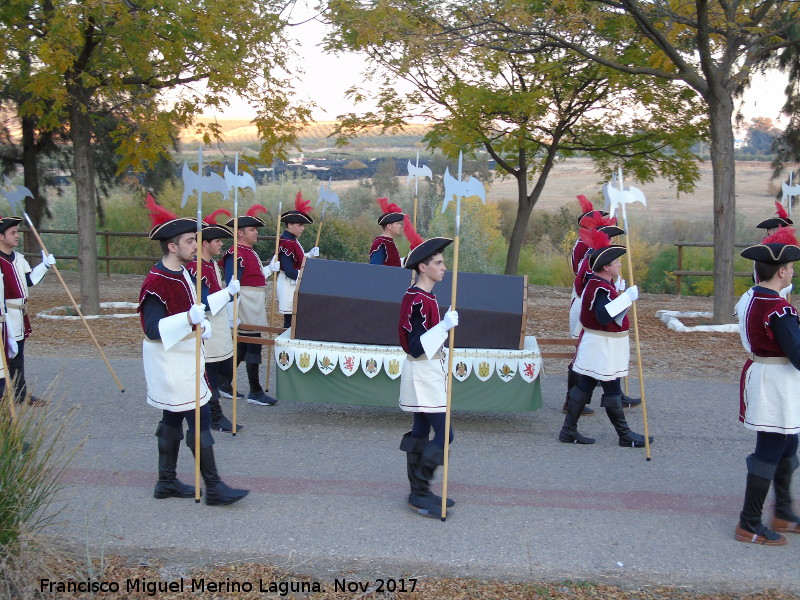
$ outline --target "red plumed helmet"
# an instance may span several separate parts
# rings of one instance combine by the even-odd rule
[[[156,227],[177,218],[177,215],[157,204],[155,199],[151,192],[148,191],[146,195],[145,204],[146,208],[148,209],[152,227]]]
[[[593,204],[589,201],[585,195],[582,194],[577,196],[577,198],[580,204],[582,214],[589,212],[594,210]]]
[[[260,213],[268,213],[268,210],[263,205],[259,204],[255,204],[250,207],[246,213],[246,216],[255,217]]]
[[[219,216],[225,214],[228,218],[232,217],[232,213],[225,208],[221,208],[214,211],[204,219],[204,222],[211,225],[216,225],[218,224],[216,220]]]
[[[780,218],[784,219],[788,219],[789,215],[780,201],[775,201],[776,211],[776,215]]]
[[[305,200],[302,195],[302,191],[298,191],[295,200],[295,210],[299,211],[303,213],[308,214],[311,210],[311,203],[309,200]]]
[[[389,199],[384,197],[377,200],[381,208],[383,214],[390,213],[402,213],[402,209],[397,205],[389,202]]]
[[[417,233],[408,215],[404,215],[403,225],[404,235],[408,241],[410,245],[411,251],[424,241],[422,237]]]
[[[782,227],[773,234],[763,239],[761,243],[764,244],[776,243],[777,244],[798,245],[795,229],[792,227]]]
[[[581,229],[579,233],[580,238],[587,246],[593,250],[596,250],[601,248],[605,248],[611,245],[609,236],[605,233],[596,229]]]

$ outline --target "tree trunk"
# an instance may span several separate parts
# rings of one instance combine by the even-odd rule
[[[40,196],[38,161],[36,145],[36,119],[31,117],[21,117],[22,131],[22,160],[24,181],[23,185],[33,194],[33,198],[24,198],[24,204],[25,210],[36,228],[38,229],[46,209],[46,203]],[[31,234],[24,236],[23,249],[25,253],[38,253],[41,249],[35,237]],[[28,259],[34,266],[40,262],[40,258],[34,257]]]
[[[525,234],[532,210],[534,204],[529,201],[527,193],[527,172],[517,172],[518,203],[517,212],[509,243],[506,266],[504,275],[516,275],[518,271],[519,259]]]
[[[713,178],[714,281],[714,310],[713,323],[720,324],[733,322],[734,295],[733,276],[733,265],[735,245],[735,174],[734,141],[732,125],[733,103],[731,94],[720,87],[711,91],[708,101],[711,143],[710,150]]]
[[[80,89],[73,89],[70,94],[73,99],[73,104],[70,109],[70,133],[73,146],[74,161],[73,166],[76,189],[78,240],[79,268],[81,292],[80,301],[82,313],[90,315],[99,314],[99,288],[97,266],[95,183],[93,164],[91,158],[91,125],[85,105],[79,101],[86,96],[86,92]]]

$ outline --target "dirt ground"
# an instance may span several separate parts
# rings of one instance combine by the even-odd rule
[[[737,333],[678,333],[670,330],[654,316],[657,310],[712,311],[712,298],[642,294],[637,304],[644,375],[657,378],[699,378],[731,381],[737,377],[745,359]],[[48,308],[69,306],[69,300],[57,278],[51,273],[32,292],[30,306],[33,334],[27,343],[27,354],[38,356],[62,356],[66,352],[75,357],[95,357],[97,352],[80,320],[50,320],[35,315]],[[528,317],[527,334],[543,338],[567,338],[569,289],[530,285],[528,292]],[[140,358],[142,334],[138,317],[120,319],[99,319],[90,321],[91,329],[109,358]],[[143,277],[135,275],[114,275],[110,278],[100,275],[101,302],[136,302]],[[553,359],[545,361],[545,369],[553,373],[564,372],[567,361]],[[77,273],[65,272],[63,276],[75,297],[79,299]],[[567,347],[546,347],[550,351],[569,351]],[[112,309],[114,313],[129,312],[133,315],[134,309]]]

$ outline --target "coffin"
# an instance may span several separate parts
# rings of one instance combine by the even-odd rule
[[[399,344],[397,327],[401,300],[411,282],[412,270],[359,263],[314,259],[307,260],[296,286],[291,338],[332,342],[394,346]],[[460,272],[458,276],[457,305],[459,325],[455,330],[455,348],[523,349],[527,317],[527,277]],[[443,314],[451,302],[452,273],[448,272],[442,282],[437,283],[433,291]]]

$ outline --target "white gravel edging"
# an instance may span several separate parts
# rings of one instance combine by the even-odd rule
[[[138,307],[138,303],[126,302],[101,302],[99,308],[118,309],[133,309],[134,312],[119,313],[100,315],[84,315],[84,318],[89,319],[124,318],[137,317],[140,315],[134,310]],[[39,312],[35,315],[44,319],[59,320],[78,320],[82,318],[76,315],[58,314],[55,313],[74,310],[72,306],[57,306]]]
[[[722,332],[733,333],[738,332],[738,324],[734,323],[715,325],[701,325],[688,327],[681,322],[680,318],[712,318],[713,312],[689,311],[679,311],[661,310],[656,312],[655,316],[661,320],[670,329],[677,332]]]

